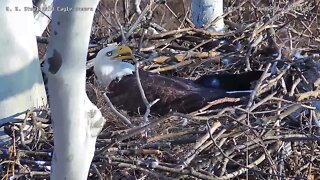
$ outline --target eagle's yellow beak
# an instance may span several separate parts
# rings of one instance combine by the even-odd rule
[[[121,45],[123,46],[118,46],[116,50],[115,49],[115,54],[113,58],[117,60],[132,59],[132,50],[127,46]]]

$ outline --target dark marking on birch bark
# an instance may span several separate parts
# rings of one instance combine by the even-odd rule
[[[49,68],[49,72],[53,73],[51,74],[56,74],[60,68],[62,64],[62,58],[59,52],[55,49],[53,51],[53,56],[49,58],[48,57]]]
[[[59,33],[56,31],[54,31],[54,35],[57,35]]]
[[[60,25],[60,21],[58,21],[57,23],[58,27]]]

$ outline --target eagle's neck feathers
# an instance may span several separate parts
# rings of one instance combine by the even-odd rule
[[[114,80],[121,80],[121,78],[127,75],[132,75],[135,70],[135,66],[129,63],[119,61],[115,60],[97,60],[95,63],[94,69],[96,76],[97,74],[98,81],[101,85],[106,86],[107,86]]]

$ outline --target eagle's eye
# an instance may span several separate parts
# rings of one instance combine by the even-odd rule
[[[107,52],[106,55],[110,57],[111,55],[112,57],[112,52],[110,51],[111,52]]]

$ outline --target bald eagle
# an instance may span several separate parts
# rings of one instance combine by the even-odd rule
[[[250,92],[229,93],[224,90],[204,87],[190,80],[183,79],[178,77],[170,77],[163,75],[140,70],[139,69],[140,80],[147,98],[151,102],[159,98],[159,101],[151,107],[151,113],[157,115],[164,115],[171,111],[175,112],[188,113],[193,112],[205,106],[210,102],[225,97],[246,97]],[[98,83],[106,87],[107,87],[107,94],[114,106],[124,110],[131,114],[140,113],[145,113],[145,106],[143,102],[136,78],[135,71],[135,66],[122,60],[127,59],[131,59],[132,53],[131,49],[126,46],[111,45],[99,51],[94,61],[94,73],[96,74]],[[234,102],[224,105],[234,105],[239,103]]]

